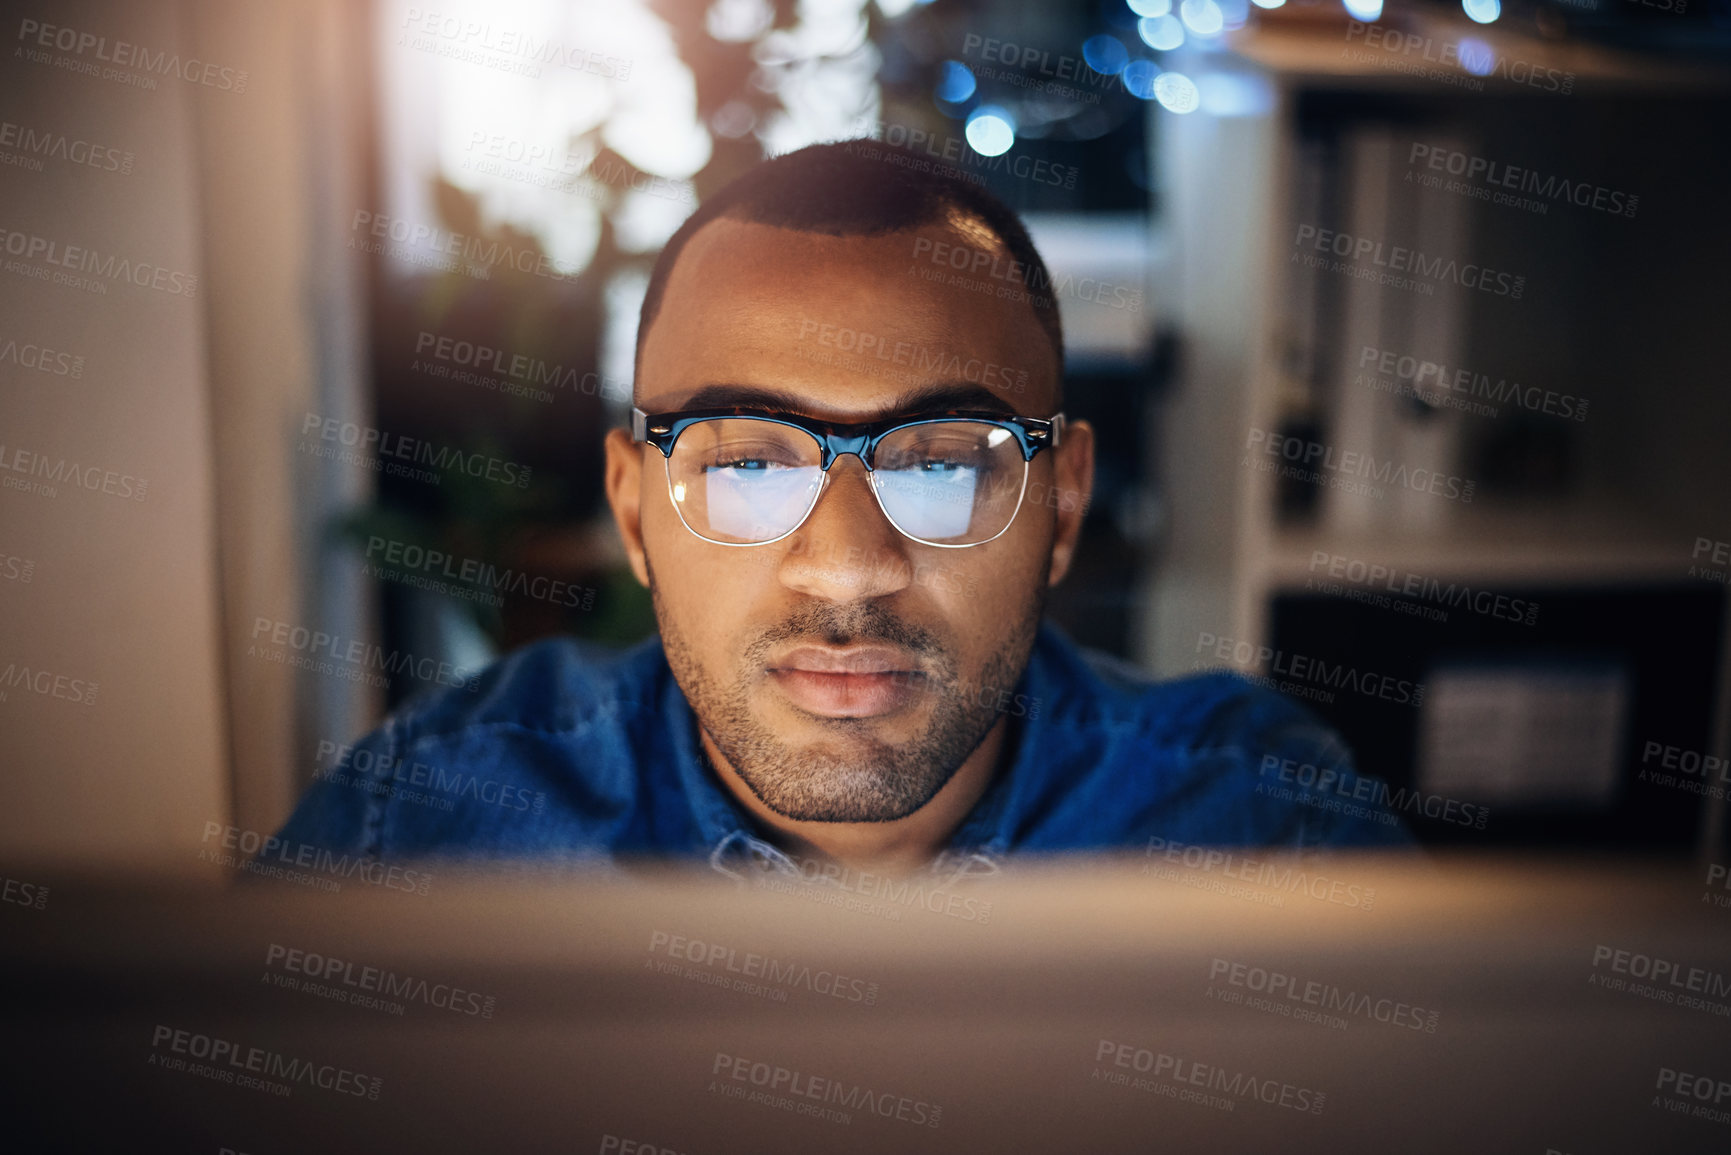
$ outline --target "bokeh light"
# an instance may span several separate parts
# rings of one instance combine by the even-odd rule
[[[1168,71],[1162,73],[1154,82],[1155,99],[1167,110],[1179,114],[1190,113],[1198,107],[1200,96],[1197,86],[1190,78],[1179,72]]]
[[[1129,60],[1128,51],[1116,37],[1108,35],[1097,35],[1087,40],[1083,46],[1083,56],[1088,65],[1097,72],[1108,75],[1117,75],[1123,71]]]
[[[942,64],[935,92],[937,99],[950,103],[961,103],[967,100],[976,92],[977,84],[973,73],[965,64],[949,59]]]
[[[1007,151],[1015,142],[1016,129],[1014,117],[1006,110],[996,105],[985,105],[976,110],[967,120],[965,134],[968,144],[977,152],[985,156],[997,156]]]
[[[1121,75],[1126,90],[1139,99],[1151,101],[1154,97],[1154,83],[1161,71],[1151,60],[1137,60],[1128,64]]]
[[[1458,58],[1463,69],[1476,76],[1485,76],[1490,74],[1495,66],[1495,52],[1488,43],[1475,37],[1463,37],[1458,44]]]
[[[1224,29],[1224,16],[1215,0],[1183,0],[1179,10],[1183,23],[1190,31],[1200,36],[1216,36]]]
[[[1181,46],[1185,38],[1183,26],[1177,17],[1168,14],[1163,16],[1143,19],[1138,22],[1138,32],[1142,39],[1152,48],[1163,51],[1173,50]]]

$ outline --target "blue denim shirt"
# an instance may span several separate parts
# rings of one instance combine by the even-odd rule
[[[544,640],[510,654],[477,676],[474,686],[447,690],[407,707],[326,765],[278,837],[286,844],[382,860],[429,858],[531,859],[611,867],[642,856],[702,858],[729,874],[734,863],[792,873],[799,869],[729,794],[699,754],[695,719],[655,638],[619,655],[590,648],[568,639]],[[1251,846],[1298,851],[1319,847],[1407,845],[1411,839],[1396,816],[1370,802],[1380,784],[1355,776],[1349,753],[1336,735],[1291,700],[1224,671],[1155,683],[1118,660],[1078,648],[1051,625],[1043,625],[1017,692],[998,700],[1010,723],[1005,764],[931,866],[939,874],[993,873],[1006,856],[1177,846]]]

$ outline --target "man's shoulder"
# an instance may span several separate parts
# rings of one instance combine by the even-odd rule
[[[1043,632],[1040,652],[1045,680],[1050,683],[1052,722],[1133,735],[1146,744],[1200,751],[1230,746],[1252,735],[1264,736],[1289,729],[1327,729],[1303,706],[1234,672],[1221,670],[1160,679],[1120,658],[1098,650],[1081,647],[1050,628]]]
[[[457,738],[467,731],[507,728],[554,733],[582,729],[600,718],[656,710],[669,673],[659,638],[654,636],[626,650],[613,650],[567,637],[552,637],[533,642],[505,655],[458,685],[413,700],[394,713],[392,721],[403,740],[421,742]]]
[[[1161,680],[1113,656],[1079,647],[1051,630],[1041,638],[1039,696],[1052,699],[1040,737],[1047,747],[1036,760],[1090,816],[1077,823],[1095,831],[1100,844],[1163,838],[1177,843],[1306,846],[1322,843],[1381,843],[1405,841],[1393,816],[1373,815],[1351,822],[1334,796],[1343,790],[1363,795],[1350,750],[1335,730],[1298,702],[1231,671],[1214,671]]]
[[[656,771],[669,758],[670,726],[662,724],[671,676],[658,638],[619,653],[561,637],[532,643],[503,657],[462,683],[411,701],[324,765],[282,832],[284,840],[387,857],[556,857],[688,841],[689,809],[656,804],[677,791],[670,771]]]

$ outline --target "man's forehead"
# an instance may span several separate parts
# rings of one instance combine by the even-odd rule
[[[651,410],[685,407],[697,392],[719,386],[753,387],[803,399],[802,411],[839,420],[863,420],[896,408],[904,399],[934,385],[970,385],[1021,413],[1043,413],[1056,396],[1056,357],[1032,307],[1014,295],[1025,290],[1005,248],[990,235],[946,221],[867,236],[830,236],[722,217],[691,236],[668,278],[658,313],[645,340],[638,384],[639,405]],[[968,281],[929,257],[944,246],[976,246],[994,241],[1000,277]]]

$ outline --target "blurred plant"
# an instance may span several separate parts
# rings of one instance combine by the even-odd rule
[[[599,207],[599,238],[586,266],[555,281],[505,262],[491,265],[485,276],[457,265],[400,278],[379,265],[374,304],[374,377],[381,423],[394,430],[439,429],[437,406],[458,409],[484,398],[485,413],[452,421],[463,433],[441,432],[441,445],[535,464],[533,484],[524,490],[450,470],[437,487],[382,476],[374,501],[337,518],[330,528],[335,539],[364,551],[374,537],[501,569],[520,568],[527,545],[605,515],[600,488],[600,430],[607,421],[600,390],[556,394],[556,406],[523,396],[433,397],[405,354],[421,332],[455,336],[572,370],[572,381],[598,375],[610,286],[626,275],[646,276],[654,255],[621,245],[621,229],[633,197],[665,178],[645,171],[605,144],[613,120],[605,118],[568,138],[567,156],[590,158],[582,171],[568,174]],[[647,0],[647,6],[666,22],[677,54],[695,79],[695,118],[710,131],[710,160],[691,178],[698,201],[762,159],[761,129],[786,109],[777,77],[798,64],[785,51],[766,48],[798,25],[797,0]],[[474,252],[509,246],[530,269],[547,268],[547,245],[533,230],[487,219],[481,197],[435,172],[429,179],[440,226],[477,242]],[[593,613],[567,615],[557,627],[600,640],[628,642],[654,629],[648,598],[622,567],[587,570],[579,556],[571,564],[601,588]],[[527,639],[509,621],[512,611],[473,597],[453,600],[500,649]],[[548,629],[544,615],[531,617],[531,628]]]

